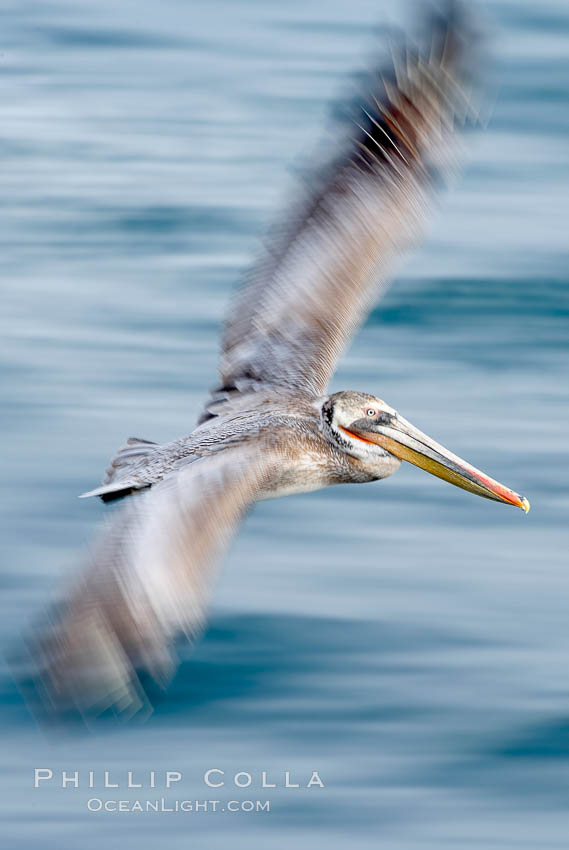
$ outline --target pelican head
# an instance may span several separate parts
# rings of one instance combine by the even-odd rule
[[[347,391],[326,396],[321,405],[321,422],[323,431],[337,446],[363,463],[378,470],[378,477],[386,477],[396,471],[403,459],[446,481],[485,498],[519,507],[527,513],[530,507],[528,500],[488,476],[442,446],[404,419],[397,411],[382,400],[366,393]]]

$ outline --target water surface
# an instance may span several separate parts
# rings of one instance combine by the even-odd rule
[[[566,846],[569,823],[569,614],[567,453],[568,383],[569,12],[565,3],[496,0],[484,6],[493,22],[498,94],[488,130],[470,139],[463,179],[445,200],[426,243],[406,263],[389,295],[374,312],[334,378],[334,387],[376,392],[434,438],[531,498],[530,516],[465,494],[407,466],[389,481],[260,504],[248,519],[228,558],[207,632],[145,725],[104,725],[90,736],[69,733],[47,739],[35,726],[7,675],[2,678],[2,799],[7,847],[122,848],[279,848],[293,846],[416,848],[552,848]],[[190,431],[215,372],[219,326],[229,294],[290,183],[288,171],[315,149],[330,100],[370,53],[376,22],[404,20],[399,4],[385,0],[274,2],[29,2],[4,3],[0,62],[2,190],[0,227],[3,487],[0,634],[6,649],[53,594],[58,580],[73,568],[105,511],[102,505],[77,501],[76,495],[96,485],[110,455],[130,433],[165,442]],[[33,767],[102,772],[181,770],[185,779],[178,798],[271,799],[271,813],[97,814],[86,812],[89,789],[31,789]],[[200,776],[211,767],[279,776],[287,769],[304,782],[317,768],[326,788],[207,792]]]

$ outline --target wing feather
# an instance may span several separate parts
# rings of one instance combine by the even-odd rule
[[[406,41],[391,50],[390,66],[375,69],[352,112],[350,129],[344,151],[314,177],[283,228],[270,240],[234,298],[224,335],[220,370],[222,385],[215,393],[232,393],[245,383],[247,390],[263,384],[316,395],[323,394],[344,348],[384,288],[396,256],[420,235],[432,193],[450,168],[454,130],[474,107],[466,92],[471,82],[475,37],[462,12],[455,7],[446,17],[432,17],[422,49]]]
[[[247,508],[254,502],[275,461],[275,451],[258,440],[192,462],[147,491],[134,495],[106,526],[79,580],[68,590],[62,603],[28,641],[30,665],[26,673],[44,709],[57,711],[78,710],[83,714],[111,708],[132,714],[149,705],[138,675],[140,671],[165,684],[175,668],[174,641],[180,636],[193,638],[203,625],[218,559]]]

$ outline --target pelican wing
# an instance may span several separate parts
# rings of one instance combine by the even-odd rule
[[[216,564],[224,547],[248,507],[255,501],[260,487],[270,473],[275,457],[270,448],[255,440],[243,446],[229,449],[193,461],[149,490],[130,497],[106,527],[84,571],[50,619],[33,633],[28,643],[31,668],[25,675],[34,684],[33,694],[40,693],[42,707],[54,711],[78,710],[83,713],[111,708],[131,714],[149,705],[138,675],[140,671],[165,685],[176,665],[173,644],[178,636],[192,637],[202,628]]]
[[[254,389],[266,384],[317,395],[324,392],[344,348],[384,288],[395,257],[420,234],[431,194],[451,166],[454,129],[473,113],[471,100],[467,93],[475,39],[459,10],[443,18],[433,16],[421,49],[408,41],[391,46],[389,64],[374,70],[351,112],[344,149],[310,181],[299,204],[289,215],[287,223],[269,239],[263,253],[236,294],[225,330],[220,368],[222,385],[213,398],[219,402],[225,393]]]

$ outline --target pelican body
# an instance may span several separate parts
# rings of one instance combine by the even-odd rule
[[[400,467],[401,460],[405,460],[457,486],[481,496],[529,510],[528,501],[455,455],[412,425],[381,399],[363,392],[345,391],[318,398],[280,392],[258,391],[232,405],[228,402],[223,415],[209,417],[188,437],[163,445],[131,437],[113,460],[102,486],[86,493],[82,497],[99,496],[107,502],[156,484],[190,462],[251,443],[267,454],[274,453],[278,460],[258,488],[257,500],[308,492],[335,484],[366,483],[389,477]]]
[[[257,500],[301,493],[336,484],[365,483],[392,476],[403,460],[476,495],[529,510],[527,500],[440,446],[377,396],[351,390],[330,394],[327,388],[343,350],[387,284],[393,262],[421,232],[434,195],[453,166],[456,131],[472,114],[473,71],[477,63],[477,39],[461,10],[455,8],[449,16],[429,19],[419,45],[405,38],[372,71],[341,133],[342,143],[300,192],[299,200],[269,239],[233,299],[223,335],[218,388],[213,391],[192,434],[165,445],[131,437],[112,459],[101,486],[83,495],[121,501],[77,577],[65,591],[62,603],[28,641],[34,683],[47,710],[74,708],[84,712],[112,707],[119,712],[134,713],[149,703],[139,677],[140,670],[165,685],[175,666],[174,644],[180,636],[195,637],[203,625],[216,563],[243,515]]]

